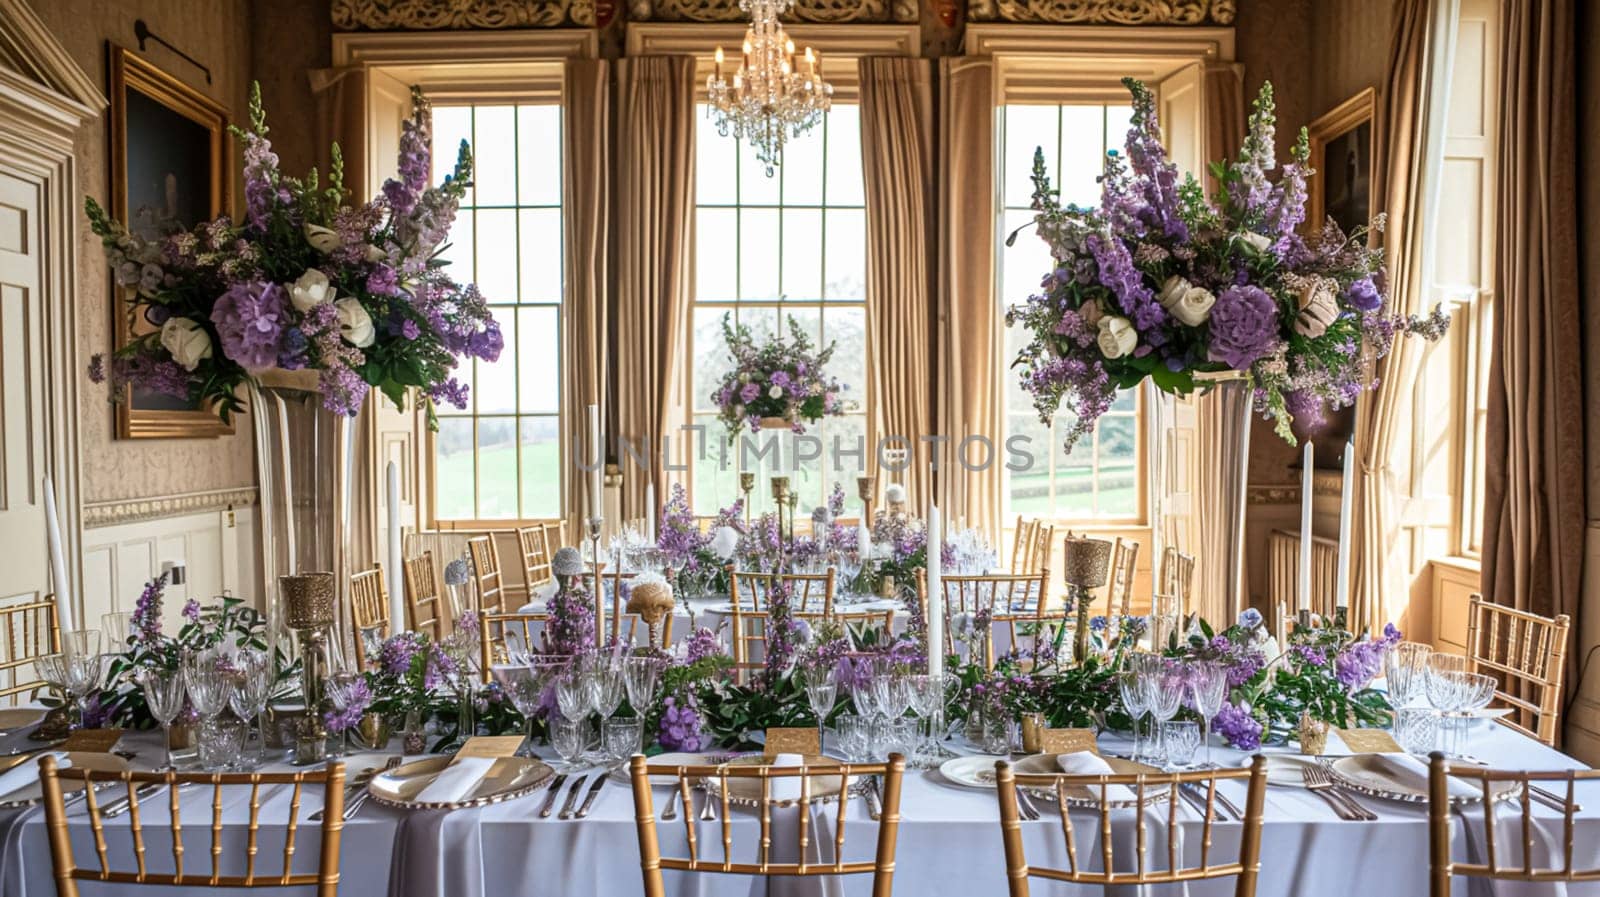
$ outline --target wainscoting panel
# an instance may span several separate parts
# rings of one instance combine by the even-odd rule
[[[169,516],[128,520],[84,530],[84,604],[86,625],[97,626],[102,613],[132,611],[146,582],[160,574],[163,562],[181,560],[186,568],[186,583],[167,588],[163,614],[169,631],[175,631],[183,605],[191,596],[205,602],[225,591],[261,607],[258,582],[259,549],[256,506],[249,504],[237,507],[195,511]]]

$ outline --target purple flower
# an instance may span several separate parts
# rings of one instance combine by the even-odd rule
[[[1159,345],[1165,339],[1152,332],[1166,322],[1168,316],[1133,264],[1133,259],[1126,246],[1119,240],[1108,235],[1091,234],[1086,241],[1096,261],[1099,271],[1099,282],[1117,298],[1122,311],[1132,319],[1136,327],[1149,343]]]
[[[422,637],[419,633],[408,631],[397,634],[384,642],[379,653],[378,664],[384,673],[396,677],[406,675],[411,668],[413,659],[422,648],[423,642]]]
[[[770,384],[779,387],[786,388],[790,386],[791,380],[789,375],[786,371],[779,370],[772,373],[770,377]]]
[[[1370,276],[1355,281],[1346,289],[1345,298],[1348,305],[1361,312],[1375,312],[1381,307],[1383,300],[1382,295]]]
[[[102,693],[96,692],[87,696],[81,704],[82,720],[82,727],[88,729],[104,728],[111,719],[113,708],[102,702]]]
[[[366,289],[375,295],[394,296],[398,294],[398,275],[393,267],[383,264],[378,264],[369,274],[366,281]]]
[[[149,581],[137,600],[130,624],[130,640],[139,644],[150,645],[161,639],[161,603],[168,576],[164,573]]]
[[[464,409],[468,406],[469,394],[469,387],[452,377],[444,381],[430,386],[427,391],[431,399],[436,403],[447,403],[458,409]]]
[[[1230,703],[1225,703],[1213,720],[1213,729],[1225,739],[1234,748],[1245,751],[1254,751],[1260,748],[1263,726],[1249,711]]]
[[[740,390],[740,397],[742,401],[748,404],[756,399],[760,393],[760,389],[757,383],[745,383]]]
[[[1271,296],[1259,287],[1247,284],[1231,286],[1219,293],[1210,318],[1209,359],[1224,363],[1237,370],[1246,370],[1257,360],[1271,353],[1278,343],[1278,322],[1276,306]]]
[[[257,371],[273,367],[277,362],[288,317],[288,306],[282,286],[255,281],[233,285],[215,302],[210,319],[216,325],[224,352],[229,358],[248,370]]]
[[[686,665],[692,665],[706,658],[726,655],[714,631],[706,627],[698,627],[685,643],[684,660]]]
[[[570,577],[566,587],[560,589],[547,602],[548,619],[544,631],[545,653],[572,656],[586,653],[593,649],[595,632],[594,614],[585,576]]]
[[[195,598],[190,598],[186,602],[181,612],[183,617],[192,623],[198,622],[200,618],[201,612],[200,602]]]
[[[664,700],[658,739],[663,748],[670,751],[697,751],[706,746],[707,742],[701,731],[702,723],[693,694],[685,694],[680,702],[678,696],[669,696]]]
[[[402,321],[400,325],[400,333],[402,337],[408,340],[415,340],[419,338],[421,334],[421,330],[417,322],[408,318]]]
[[[1321,667],[1327,665],[1328,659],[1326,652],[1322,648],[1312,645],[1301,644],[1293,646],[1290,653],[1300,664],[1313,667]]]
[[[370,387],[357,371],[341,363],[322,369],[319,375],[319,384],[322,390],[324,407],[336,414],[353,417],[358,413]]]
[[[1254,629],[1262,625],[1263,617],[1259,610],[1252,608],[1247,608],[1240,613],[1237,621],[1238,625],[1246,629]]]

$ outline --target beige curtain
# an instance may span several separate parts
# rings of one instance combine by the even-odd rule
[[[1400,0],[1395,5],[1387,83],[1379,113],[1379,151],[1375,160],[1374,191],[1388,217],[1385,245],[1391,312],[1420,313],[1427,304],[1426,290],[1443,154],[1444,120],[1459,0]],[[1411,382],[1421,351],[1415,340],[1397,340],[1392,352],[1377,364],[1378,385],[1358,405],[1355,447],[1360,465],[1354,498],[1355,589],[1351,610],[1351,625],[1367,624],[1379,629],[1387,621],[1399,621],[1410,589],[1402,580],[1407,560],[1399,533],[1399,460],[1409,448],[1413,416],[1409,412]]]
[[[645,484],[654,479],[658,504],[664,503],[662,441],[682,419],[680,342],[687,325],[687,310],[693,286],[693,234],[695,157],[694,58],[685,56],[624,58],[616,62],[616,147],[615,401],[616,436],[641,449],[650,446],[651,470],[642,472],[623,455],[621,514],[623,521],[645,515]],[[675,435],[673,465],[682,464],[684,441]]]
[[[940,182],[937,254],[938,410],[936,418],[939,432],[952,435],[952,448],[969,435],[989,440],[987,470],[967,470],[957,462],[944,468],[939,499],[952,521],[962,521],[998,540],[1001,532],[1001,473],[1005,458],[1001,398],[1008,360],[1000,357],[1002,320],[994,296],[993,133],[994,129],[993,62],[978,58],[948,58],[940,61],[939,174]],[[975,467],[984,465],[985,446],[975,439],[964,455]]]
[[[562,457],[589,462],[594,452],[586,443],[588,404],[605,404],[607,364],[606,296],[608,267],[608,233],[610,165],[608,61],[595,59],[568,59],[564,68],[562,117],[563,251],[565,290],[562,325],[564,329],[562,414],[567,423],[562,429]],[[567,463],[562,473],[562,507],[565,512],[566,544],[575,544],[584,534],[583,519],[589,512],[587,478],[574,463]]]
[[[1572,3],[1507,0],[1503,12],[1498,188],[1498,250],[1485,455],[1487,459],[1482,581],[1489,600],[1546,615],[1569,614],[1576,625],[1581,599],[1585,519],[1582,294],[1578,279],[1578,251],[1575,21]],[[1569,650],[1568,689],[1577,689],[1581,651]]]
[[[868,432],[869,456],[876,441],[893,434],[912,441],[915,450],[909,468],[891,477],[906,485],[911,509],[925,508],[931,493],[928,444],[920,438],[934,433],[933,336],[931,317],[933,265],[929,251],[935,240],[933,81],[931,61],[898,57],[864,57],[859,61],[862,158],[866,205],[869,354],[868,394],[872,397],[872,424]]]
[[[1247,107],[1243,96],[1242,65],[1234,62],[1207,63],[1205,70],[1204,85],[1206,132],[1206,157],[1208,161],[1232,160],[1243,144],[1247,129]],[[1202,178],[1211,190],[1216,184],[1202,172],[1197,172],[1196,176]]]

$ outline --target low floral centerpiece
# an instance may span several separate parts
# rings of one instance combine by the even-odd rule
[[[787,319],[789,339],[776,338],[758,346],[748,326],[735,324],[725,315],[722,329],[732,367],[725,375],[711,397],[731,441],[747,424],[754,432],[781,425],[802,434],[808,424],[842,413],[844,386],[824,372],[836,346],[832,343],[818,352],[809,336],[792,317]]]
[[[1007,311],[1007,324],[1023,326],[1031,337],[1015,361],[1024,387],[1047,422],[1063,404],[1074,414],[1067,446],[1091,430],[1121,390],[1148,380],[1165,393],[1189,394],[1210,374],[1241,372],[1253,382],[1255,408],[1275,420],[1277,432],[1292,443],[1291,420],[1352,404],[1371,381],[1370,362],[1388,351],[1396,337],[1413,334],[1437,340],[1449,323],[1440,309],[1425,317],[1395,315],[1385,310],[1387,283],[1381,250],[1369,246],[1369,232],[1382,230],[1382,216],[1347,235],[1330,219],[1313,238],[1302,237],[1309,169],[1307,134],[1302,128],[1290,160],[1275,179],[1275,117],[1271,84],[1264,84],[1255,104],[1239,159],[1210,166],[1219,188],[1211,199],[1192,175],[1181,180],[1161,141],[1154,95],[1138,80],[1124,79],[1134,101],[1125,157],[1108,153],[1100,204],[1092,209],[1061,205],[1045,171],[1042,153],[1035,154],[1033,207],[1038,235],[1049,245],[1053,263],[1037,294]]]
[[[413,112],[401,135],[398,178],[387,180],[379,196],[350,206],[337,145],[326,186],[314,168],[304,180],[282,173],[270,144],[258,87],[251,90],[249,130],[234,130],[243,146],[246,215],[242,223],[221,217],[184,230],[160,220],[135,230],[111,219],[91,197],[85,204],[92,228],[101,239],[118,285],[125,288],[127,316],[149,325],[106,358],[95,356],[90,375],[209,405],[225,420],[242,408],[241,389],[268,371],[315,371],[325,407],[338,414],[354,415],[372,387],[402,406],[407,392],[420,391],[431,420],[434,400],[465,408],[468,389],[451,375],[462,357],[494,361],[504,345],[501,332],[476,286],[458,284],[447,275],[441,249],[471,175],[471,157],[464,141],[452,175],[431,186],[430,106],[420,92],[413,91]]]

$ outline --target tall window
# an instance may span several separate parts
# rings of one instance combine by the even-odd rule
[[[475,159],[473,187],[467,191],[444,254],[454,279],[475,282],[490,303],[505,336],[505,348],[496,363],[468,362],[459,369],[459,377],[472,388],[468,408],[439,407],[439,431],[432,437],[435,522],[463,522],[557,517],[560,513],[560,442],[562,254],[561,113],[558,105],[470,105],[437,107],[434,111],[434,174],[436,182],[452,169],[460,141],[469,140]]]
[[[689,479],[695,512],[707,516],[740,498],[739,471],[756,472],[758,485],[751,496],[755,513],[770,508],[771,455],[760,461],[728,443],[711,396],[729,364],[721,327],[724,319],[749,327],[759,342],[787,332],[791,316],[819,346],[837,344],[828,372],[844,385],[845,414],[809,428],[807,434],[822,439],[822,458],[803,463],[800,472],[785,471],[798,495],[800,514],[822,502],[835,481],[844,480],[848,492],[861,464],[848,457],[837,471],[831,455],[835,439],[849,452],[866,433],[866,310],[865,225],[858,106],[837,103],[821,124],[787,145],[779,171],[770,178],[749,148],[719,133],[701,104],[696,149],[696,280],[690,339],[689,403],[695,423],[705,427],[702,454],[695,457]],[[784,439],[784,468],[790,467],[792,444]]]
[[[1006,513],[1066,520],[1138,521],[1142,519],[1140,431],[1136,391],[1123,391],[1092,433],[1081,438],[1070,453],[1064,451],[1065,436],[1074,420],[1064,408],[1047,424],[1041,422],[1031,399],[1009,367],[1005,372],[1005,436],[1028,436],[1034,465],[1026,471],[1008,471],[1005,491]],[[1131,106],[1097,104],[1041,105],[1009,104],[1003,107],[999,167],[1003,236],[1031,223],[1032,165],[1035,148],[1043,149],[1046,168],[1064,203],[1092,206],[1100,202],[1099,182],[1107,149],[1120,149],[1129,128]],[[1003,307],[1024,302],[1052,267],[1047,245],[1029,228],[1000,250],[998,294]],[[1005,363],[1013,359],[1028,340],[1022,328],[1005,328]]]

